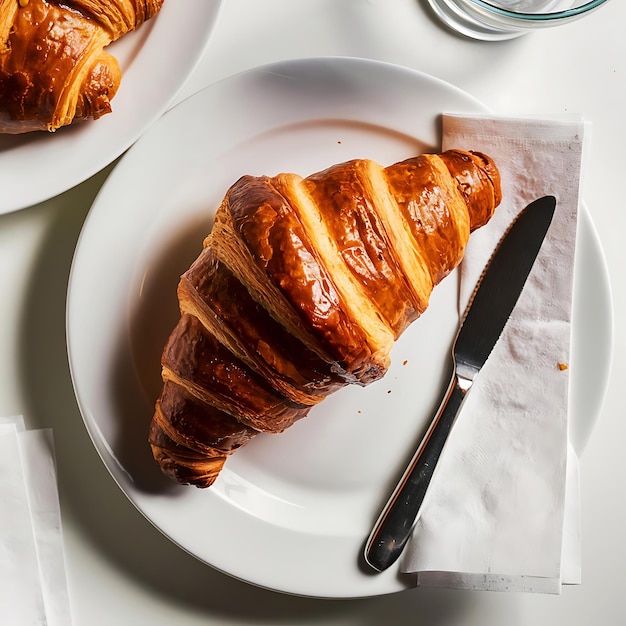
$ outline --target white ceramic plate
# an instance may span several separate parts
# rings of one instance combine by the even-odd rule
[[[351,157],[370,157],[386,164],[438,146],[440,111],[481,112],[485,107],[463,92],[436,79],[383,63],[352,59],[313,59],[282,63],[244,73],[214,85],[171,110],[138,141],[111,174],[86,221],[73,264],[68,297],[68,343],[73,380],[85,424],[108,469],[132,502],[169,538],[200,559],[225,572],[258,585],[295,594],[328,597],[363,597],[399,591],[411,583],[393,570],[370,576],[360,565],[362,545],[384,501],[438,403],[447,381],[449,350],[458,321],[456,309],[457,276],[453,274],[435,290],[428,312],[406,332],[394,349],[392,368],[384,379],[368,387],[341,390],[281,436],[260,436],[230,459],[216,484],[209,491],[179,486],[160,476],[146,444],[147,429],[160,387],[159,352],[178,316],[175,291],[178,278],[198,253],[217,206],[229,185],[243,173],[272,174],[288,170],[306,174]],[[571,373],[578,371],[574,416],[580,447],[593,425],[603,397],[610,350],[611,307],[603,257],[587,213],[583,212],[578,262],[575,337]]]
[[[53,134],[38,132],[15,136],[0,135],[0,214],[11,212],[50,198],[82,182],[118,157],[167,109],[198,63],[216,23],[222,0],[185,0],[185,10],[180,10],[179,2],[170,0],[165,3],[160,13],[136,31],[111,44],[108,50],[118,58],[123,74],[120,88],[112,103],[113,111],[100,119],[61,129]]]

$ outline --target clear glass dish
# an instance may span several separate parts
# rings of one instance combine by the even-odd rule
[[[610,0],[492,0],[488,2],[484,0],[429,0],[429,4],[435,13],[447,26],[460,33],[476,39],[487,40],[498,40],[514,38],[540,28],[557,26],[580,18],[599,8]]]

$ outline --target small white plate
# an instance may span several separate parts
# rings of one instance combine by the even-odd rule
[[[178,278],[196,256],[226,189],[241,175],[295,171],[304,175],[350,158],[363,157],[387,164],[440,146],[440,111],[485,112],[485,107],[465,93],[435,78],[380,62],[327,58],[285,62],[246,72],[213,85],[165,114],[135,145],[112,172],[87,219],[73,262],[68,299],[68,348],[75,389],[87,429],[111,474],[138,509],[170,539],[213,567],[260,586],[296,594],[325,597],[364,597],[399,591],[411,584],[393,569],[371,576],[360,563],[363,541],[437,405],[448,380],[450,346],[458,324],[456,301],[458,276],[454,273],[434,291],[429,309],[402,337],[393,350],[393,365],[385,378],[365,388],[348,388],[332,396],[281,436],[260,436],[230,458],[215,485],[206,491],[178,485],[161,476],[146,443],[148,426],[161,383],[159,361],[162,347],[178,316],[175,292]],[[588,214],[583,211],[576,275],[576,302],[572,373],[578,376],[573,405],[579,408],[574,419],[580,449],[592,427],[604,395],[610,348],[611,303],[603,257]]]
[[[166,2],[158,15],[109,46],[108,51],[118,59],[123,74],[119,90],[112,102],[113,112],[99,119],[60,129],[54,133],[36,132],[19,135],[0,135],[0,214],[9,213],[48,199],[82,182],[117,158],[168,108],[200,60],[217,20],[222,0],[185,0],[185,10],[180,10],[179,2]]]

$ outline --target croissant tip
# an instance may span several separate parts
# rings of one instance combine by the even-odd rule
[[[188,485],[200,488],[207,488],[214,484],[223,466],[226,457],[220,458],[211,458],[205,461],[189,461],[181,458],[177,458],[168,451],[158,446],[151,444],[151,448],[154,458],[164,475],[182,485]]]

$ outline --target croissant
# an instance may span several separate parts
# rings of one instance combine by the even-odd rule
[[[438,154],[421,155],[384,168],[371,160],[351,160],[304,178],[294,174],[255,177],[243,176],[226,193],[199,256],[181,278],[177,289],[181,316],[165,346],[162,358],[163,387],[151,422],[148,439],[154,457],[163,472],[180,483],[206,487],[214,482],[229,455],[260,432],[279,433],[301,418],[328,395],[351,383],[365,385],[382,377],[390,365],[390,350],[395,340],[426,309],[432,289],[460,263],[471,231],[487,223],[501,199],[499,172],[490,156],[454,150]]]
[[[91,118],[96,119],[111,111],[111,101],[118,89],[121,77],[120,67],[116,59],[103,49],[110,43],[138,27],[161,9],[164,0],[0,0],[0,133],[16,134],[39,130],[53,131],[71,123]]]

